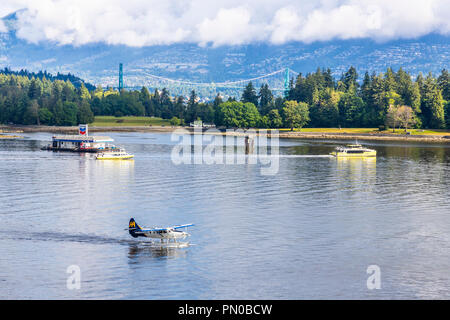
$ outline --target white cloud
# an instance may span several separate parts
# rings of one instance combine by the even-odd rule
[[[371,38],[379,41],[400,38],[412,38],[431,33],[450,34],[450,0],[262,0],[217,0],[213,2],[208,0],[74,0],[2,0],[0,7],[0,15],[5,15],[19,9],[25,9],[18,13],[17,35],[30,42],[37,43],[48,40],[61,44],[80,45],[96,42],[134,46],[141,46],[187,42],[197,43],[203,45],[211,44],[215,46],[243,44],[254,42],[265,42],[280,44],[290,41],[312,42],[339,39]],[[0,22],[0,32],[6,31],[6,26]]]
[[[225,9],[220,9],[215,18],[211,19],[207,18],[197,25],[199,40],[201,45],[205,45],[212,42],[214,46],[225,45],[237,45],[257,40],[263,40],[264,26],[251,23],[251,14],[249,9],[244,7],[235,7],[237,8]]]

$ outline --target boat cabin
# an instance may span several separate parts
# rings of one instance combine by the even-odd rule
[[[115,141],[111,138],[106,136],[92,136],[70,135],[60,135],[52,137],[52,143],[51,148],[57,150],[81,150],[79,151],[88,150],[101,150],[111,148],[111,146],[109,143]]]

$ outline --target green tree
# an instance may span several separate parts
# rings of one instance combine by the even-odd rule
[[[175,103],[173,105],[173,113],[174,117],[176,117],[180,119],[180,124],[183,122],[185,109],[184,97],[182,96],[180,96],[175,99]]]
[[[445,115],[446,125],[447,129],[450,129],[450,101],[448,101],[445,106]]]
[[[154,111],[153,115],[157,117],[160,117],[161,115],[161,101],[159,91],[158,89],[155,89],[154,93],[151,98],[151,102],[153,111]]]
[[[351,88],[356,88],[358,87],[357,78],[358,80],[358,75],[356,69],[352,65],[347,72],[342,76],[341,81],[343,83],[345,90],[346,91],[347,91]]]
[[[405,72],[401,67],[395,76],[394,81],[397,83],[394,85],[390,85],[391,89],[390,90],[394,91],[400,95],[404,103],[412,107],[413,111],[419,114],[420,110],[420,89],[417,83],[413,83],[410,74]]]
[[[91,99],[91,95],[89,91],[84,84],[85,83],[81,83],[81,86],[79,92],[80,98],[83,100],[89,100]]]
[[[61,116],[59,120],[59,125],[66,126],[74,126],[78,124],[77,113],[77,107],[75,103],[67,101],[63,103],[63,105],[62,112],[60,116]]]
[[[449,70],[443,69],[440,76],[438,78],[438,85],[440,89],[442,92],[443,99],[447,101],[450,101],[450,75],[448,71]]]
[[[219,93],[217,94],[215,98],[213,103],[214,115],[214,122],[216,126],[222,126],[223,124],[222,122],[221,124],[220,106],[223,102],[223,100]]]
[[[334,91],[334,89],[327,88],[321,92],[321,94],[317,102],[311,106],[310,110],[310,114],[311,122],[313,126],[322,127],[334,127],[338,125],[339,112],[338,105],[341,93]],[[353,90],[348,92],[354,92]]]
[[[326,88],[330,88],[335,89],[335,82],[331,72],[331,70],[329,67],[327,70],[323,72],[323,77],[324,85]]]
[[[43,91],[42,82],[38,79],[33,78],[30,83],[29,89],[28,90],[28,94],[30,99],[39,99],[41,96]]]
[[[397,87],[398,83],[396,77],[396,73],[395,75],[392,69],[393,68],[388,68],[387,71],[384,76],[385,87],[385,91],[389,92],[390,91],[397,91]]]
[[[88,124],[94,122],[94,114],[91,109],[90,105],[87,101],[83,99],[77,113],[77,120],[78,124]]]
[[[256,107],[258,104],[258,97],[256,93],[256,90],[253,85],[250,81],[244,89],[243,94],[242,92],[241,102],[246,103],[251,103],[255,105]]]
[[[199,103],[198,106],[198,115],[204,123],[213,123],[215,118],[214,113],[215,115],[215,112],[213,107],[211,104],[203,103]]]
[[[99,99],[103,98],[103,89],[101,85],[98,85],[93,93],[93,96],[99,98]]]
[[[422,108],[423,122],[426,127],[439,129],[440,128],[445,128],[444,107],[444,101],[441,92],[438,87],[436,80],[435,80],[430,73],[425,80],[423,85],[422,104]]]
[[[340,99],[338,104],[339,114],[339,122],[341,126],[348,127],[354,127],[361,126],[364,113],[365,105],[363,99],[359,97],[352,92],[350,92],[342,95]]]
[[[77,99],[76,89],[75,88],[71,82],[67,80],[68,81],[62,82],[62,88],[61,97],[63,102],[75,102]]]
[[[228,101],[221,104],[219,105],[220,109],[219,114],[220,120],[219,120],[221,124],[227,127],[234,127],[236,128],[241,126],[242,110],[243,103],[242,102],[232,101]]]
[[[53,114],[46,108],[40,108],[38,112],[38,116],[41,124],[48,125],[49,125],[53,123]]]
[[[283,120],[277,109],[272,109],[268,114],[268,124],[270,127],[271,128],[281,128],[283,124]]]
[[[181,123],[180,119],[176,117],[172,117],[170,120],[170,124],[173,126],[179,126]]]
[[[139,98],[140,101],[144,107],[146,116],[151,116],[154,114],[154,110],[152,108],[153,106],[151,102],[151,95],[148,89],[144,86],[143,86],[140,91]]]
[[[220,123],[227,127],[244,128],[256,127],[260,121],[260,116],[258,111],[255,105],[251,103],[246,103],[235,101],[231,101],[220,104],[220,110],[219,115],[220,119]]]
[[[255,105],[252,103],[246,102],[248,103],[244,103],[243,108],[243,117],[241,120],[241,127],[244,128],[250,128],[257,127],[258,124],[260,120],[260,115]]]
[[[373,75],[371,78],[371,83],[368,100],[366,104],[367,110],[365,121],[368,125],[373,126],[378,126],[384,124],[385,115],[389,104],[387,102],[385,89],[383,80],[382,75]]]
[[[372,84],[371,82],[371,78],[368,72],[366,72],[364,77],[363,82],[361,86],[360,93],[361,97],[365,103],[369,103],[371,98],[371,88]]]
[[[192,90],[189,98],[187,102],[187,108],[186,113],[185,120],[187,123],[195,121],[199,116],[198,99],[198,97],[195,91],[196,90]]]
[[[292,132],[294,128],[301,128],[308,123],[309,119],[309,111],[307,103],[292,101],[293,100],[284,102],[283,114],[284,116],[284,121],[287,127],[289,127]]]
[[[36,100],[34,98],[29,104],[23,116],[23,123],[29,125],[38,125],[40,124],[39,120],[39,116],[38,112],[39,106]]]
[[[273,104],[273,95],[267,83],[261,86],[258,97],[259,100],[258,109],[261,115],[266,115],[270,110]]]

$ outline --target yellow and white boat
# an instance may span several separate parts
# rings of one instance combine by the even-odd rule
[[[126,160],[131,159],[135,156],[132,154],[127,153],[124,149],[119,149],[118,151],[106,152],[98,154],[96,157],[97,160]]]
[[[376,157],[377,152],[376,151],[376,150],[365,148],[362,145],[358,144],[350,144],[352,145],[348,145],[345,147],[337,147],[334,152],[330,153],[332,155],[336,157]]]

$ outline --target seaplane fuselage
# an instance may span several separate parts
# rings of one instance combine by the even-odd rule
[[[176,230],[166,229],[165,230],[149,231],[143,232],[143,236],[150,238],[165,239],[180,239],[188,236],[190,235],[186,232]]]
[[[140,237],[144,237],[163,240],[171,240],[175,241],[179,239],[183,239],[189,236],[190,234],[184,231],[178,230],[180,229],[189,227],[194,225],[190,224],[170,227],[164,228],[147,228],[141,227],[137,224],[133,218],[131,218],[129,224],[129,232],[131,236],[135,238]]]

